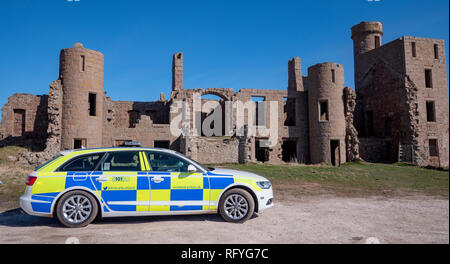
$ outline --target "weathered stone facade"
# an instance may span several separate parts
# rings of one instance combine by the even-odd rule
[[[346,130],[346,140],[345,138],[346,145],[346,149],[347,159],[352,161],[356,160],[360,160],[359,147],[359,142],[358,133],[354,125],[354,116],[353,114],[355,109],[356,103],[356,93],[349,87],[344,87],[344,106]]]
[[[311,163],[326,163],[339,164],[346,161],[345,135],[346,131],[344,105],[344,70],[342,65],[334,63],[324,63],[314,65],[308,69],[308,92],[310,144]]]
[[[381,162],[391,162],[400,161],[409,162],[423,166],[448,167],[449,153],[449,141],[448,96],[447,77],[445,57],[445,44],[443,40],[408,37],[404,36],[389,43],[382,45],[381,40],[383,33],[382,24],[378,22],[362,22],[352,28],[352,38],[354,42],[355,80],[357,100],[355,112],[355,122],[360,138],[368,138],[361,141],[360,147],[361,157],[366,160]],[[377,149],[380,151],[373,151],[369,149]]]
[[[46,159],[64,149],[119,146],[128,141],[140,141],[142,146],[170,148],[181,152],[202,163],[257,162],[282,163],[286,162],[309,163],[331,163],[336,165],[361,158],[372,162],[385,162],[406,161],[425,166],[448,167],[448,104],[444,46],[443,41],[437,40],[405,37],[381,46],[382,26],[380,22],[363,22],[351,29],[354,45],[356,94],[350,87],[344,87],[344,66],[337,63],[320,63],[308,68],[308,76],[302,76],[300,58],[296,57],[288,61],[288,84],[285,90],[241,89],[236,92],[231,88],[186,89],[183,85],[183,53],[173,54],[172,73],[172,91],[167,101],[162,93],[160,101],[150,102],[112,101],[103,90],[104,57],[102,53],[87,49],[77,42],[73,48],[62,49],[60,56],[60,72],[58,80],[51,83],[48,95],[39,96],[23,94],[14,94],[2,109],[2,122],[0,126],[0,144],[30,144],[37,145],[33,152],[23,154],[22,159],[35,163]],[[434,109],[433,121],[427,121],[427,111],[432,102]],[[432,76],[425,80],[424,69],[432,70]],[[410,54],[411,42],[415,42],[415,57]],[[432,88],[425,88],[425,81],[428,85],[432,77]]]
[[[187,137],[182,137],[180,151],[191,157],[192,159],[202,161],[202,163],[209,164],[218,163],[218,157],[220,157],[219,162],[224,163],[239,163],[239,155],[235,155],[239,152],[240,143],[239,139],[235,137],[199,137],[185,136]]]
[[[8,101],[2,108],[2,121],[0,125],[4,135],[0,139],[0,146],[9,145],[14,145],[18,143],[32,143],[32,149],[35,151],[43,150],[45,147],[45,143],[47,136],[48,119],[47,115],[48,103],[48,95],[40,95],[38,96],[29,94],[17,93],[8,99]]]

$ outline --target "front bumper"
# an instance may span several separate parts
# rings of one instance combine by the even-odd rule
[[[273,192],[272,187],[268,189],[263,189],[263,190],[258,192],[258,212],[261,212],[268,208],[269,208],[274,206],[273,197]]]

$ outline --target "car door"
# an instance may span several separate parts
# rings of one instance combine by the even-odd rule
[[[200,211],[209,209],[209,182],[207,177],[199,170],[196,172],[188,172],[187,168],[192,163],[175,154],[155,150],[146,152],[146,156],[150,169],[149,173],[150,187],[150,211]]]
[[[102,200],[107,206],[103,209],[107,212],[112,211],[125,212],[148,211],[149,201],[149,184],[145,164],[142,159],[142,153],[138,151],[116,151],[114,152],[108,152],[104,158],[99,169],[101,174],[96,180],[101,183],[100,193]]]
[[[96,190],[99,185],[98,182],[93,180],[96,176],[94,171],[97,165],[101,160],[104,154],[105,153],[93,153],[77,156],[72,158],[59,167],[55,172],[51,173],[51,177],[40,177],[34,185],[32,192],[36,199],[34,200],[38,200],[39,196],[43,196],[45,200],[51,202],[55,201],[55,197],[59,195],[61,191],[69,189],[80,189],[78,188],[88,189],[95,193]],[[33,204],[32,202],[33,210],[35,206],[39,209],[46,205],[51,205],[48,203],[43,203]],[[51,210],[49,206],[47,210]]]

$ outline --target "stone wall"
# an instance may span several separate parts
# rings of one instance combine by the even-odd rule
[[[79,43],[75,43],[72,48],[68,48],[61,50],[60,57],[60,77],[63,88],[63,103],[61,125],[62,129],[61,138],[61,149],[74,149],[76,140],[87,142],[85,148],[96,148],[102,146],[102,136],[104,115],[103,112],[104,95],[103,84],[104,62],[104,55],[100,52],[85,48]],[[91,95],[93,96],[92,101],[94,105],[91,112]]]
[[[58,154],[61,148],[61,130],[62,106],[62,86],[60,80],[56,80],[50,84],[49,92],[48,97],[48,114],[47,118],[48,122],[47,137],[45,144],[45,150],[38,152],[22,152],[18,158],[19,162],[26,164],[37,166],[44,163],[52,158]]]
[[[416,110],[415,123],[414,151],[415,163],[423,166],[444,167],[448,167],[449,153],[449,110],[446,61],[445,50],[445,43],[443,40],[412,37],[403,37],[403,46],[405,57],[405,73],[408,77],[408,86],[416,89],[416,100],[414,103]],[[437,140],[438,144],[438,156],[430,157],[429,144],[430,139]],[[432,122],[427,120],[426,102],[433,102],[434,106],[434,116],[435,118]],[[425,78],[425,70],[431,70],[431,87],[426,87]],[[412,53],[412,49],[413,42],[415,47],[415,57]]]
[[[356,93],[349,87],[344,87],[344,109],[345,113],[346,131],[346,149],[347,161],[354,161],[360,159],[359,152],[359,144],[358,133],[354,125],[354,120],[353,116],[356,103]]]
[[[404,84],[406,79],[404,75],[397,71],[389,64],[382,60],[374,64],[370,71],[364,76],[360,82],[360,90],[358,102],[359,106],[357,109],[359,134],[360,138],[369,137],[375,137],[391,141],[388,152],[390,153],[389,161],[393,162],[397,161],[398,155],[398,146],[404,144],[413,144],[414,135],[417,131],[414,117],[416,116],[415,109],[411,109],[415,104],[416,99],[414,87],[408,87]],[[374,157],[368,159],[378,159]],[[367,157],[362,158],[367,160]]]
[[[40,95],[38,96],[29,94],[17,93],[8,98],[8,102],[2,107],[2,120],[0,125],[2,128],[2,138],[0,142],[0,146],[11,145],[20,145],[36,151],[43,150],[45,147],[45,142],[47,135],[47,131],[48,121],[47,117],[48,95]]]
[[[239,139],[235,137],[194,137],[188,136],[186,137],[182,137],[180,146],[182,151],[185,155],[198,162],[202,164],[232,163],[239,163]]]
[[[57,154],[61,148],[61,125],[63,101],[62,102],[63,94],[61,80],[56,80],[50,84],[48,99],[48,129],[47,131],[48,137],[46,141],[46,147],[45,152],[47,152],[52,156]]]
[[[105,98],[104,109],[105,117],[103,124],[105,131],[103,134],[103,146],[117,146],[126,141],[140,141],[143,147],[154,147],[155,141],[169,141],[170,149],[179,150],[177,137],[170,135],[169,114],[170,103],[167,101],[147,102],[113,101],[108,97]]]
[[[379,138],[371,137],[365,137],[359,139],[359,155],[363,160],[368,162],[383,163],[387,162],[390,159],[388,150],[389,146],[389,142]]]
[[[355,52],[355,79],[357,95],[357,106],[355,110],[355,121],[360,137],[376,137],[384,140],[389,154],[385,159],[391,162],[402,160],[423,166],[448,167],[449,151],[448,93],[445,54],[445,44],[442,40],[411,37],[406,36],[376,48],[370,49],[362,53]],[[427,120],[427,102],[433,102],[435,120],[431,121]],[[430,140],[437,140],[438,155],[430,157]],[[425,87],[425,70],[430,70],[432,74],[431,79],[432,87]],[[375,153],[371,159],[378,160]],[[368,114],[374,117],[369,118]]]
[[[344,86],[344,72],[343,65],[335,63],[320,63],[308,68],[308,95],[309,117],[309,132],[311,163],[331,163],[337,165],[346,162],[346,148],[345,143],[346,127],[343,96]]]
[[[308,114],[307,93],[303,91],[291,91],[288,96],[288,90],[241,89],[237,92],[229,88],[208,88],[206,89],[185,89],[172,92],[173,101],[185,101],[189,106],[192,112],[194,94],[198,93],[200,96],[207,95],[214,95],[220,97],[223,103],[227,101],[234,102],[252,102],[252,97],[260,97],[266,102],[265,115],[265,127],[269,128],[276,127],[278,135],[275,139],[275,145],[268,148],[268,158],[270,163],[282,163],[283,153],[282,145],[284,140],[288,140],[295,141],[297,151],[296,156],[300,162],[305,163],[310,162],[309,153]],[[238,150],[234,154],[237,158],[246,156],[245,160],[255,162],[257,161],[255,150],[255,145],[258,140],[266,140],[268,136],[257,133],[247,138],[248,144],[246,154],[241,154]],[[237,123],[238,113],[235,108],[232,111],[233,118],[232,131],[231,135],[235,135],[237,129],[243,129],[236,127]],[[249,126],[249,121],[248,110],[243,110],[238,117],[243,119],[245,125]],[[190,129],[194,127],[193,122],[193,113],[191,112],[188,117]],[[270,108],[270,101],[276,102],[276,111]],[[269,118],[277,114],[276,123],[272,124]],[[294,116],[294,122],[289,123],[285,122],[287,118],[291,118]],[[298,83],[298,70],[296,74],[292,74],[292,78],[296,78]]]

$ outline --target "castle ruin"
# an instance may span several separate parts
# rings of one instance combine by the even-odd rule
[[[355,76],[355,90],[344,86],[344,66],[337,63],[319,63],[308,68],[308,76],[302,76],[300,58],[296,57],[288,61],[288,86],[286,90],[242,89],[236,92],[231,88],[185,89],[183,85],[183,53],[173,54],[172,75],[172,91],[167,101],[162,94],[160,100],[152,102],[114,101],[103,90],[104,54],[85,48],[78,42],[73,47],[61,50],[59,76],[50,86],[48,95],[13,94],[2,108],[2,120],[0,126],[0,146],[13,145],[32,146],[33,152],[26,152],[23,157],[31,163],[40,162],[65,149],[120,146],[129,141],[140,141],[142,146],[168,148],[179,151],[201,163],[265,162],[274,164],[292,162],[309,164],[326,163],[337,165],[360,158],[373,162],[407,162],[423,166],[448,167],[449,144],[448,101],[447,75],[443,40],[411,37],[403,37],[386,44],[382,44],[382,24],[378,22],[362,22],[351,29],[354,44]],[[250,134],[252,127],[277,128],[276,138],[271,144],[267,144],[268,136],[263,129]],[[217,132],[211,135],[201,127],[204,122],[212,119],[214,115],[225,117],[208,128]],[[177,120],[182,120],[181,129],[194,127],[193,133],[173,133],[171,126]],[[245,112],[228,105],[239,102],[251,102]],[[195,107],[197,95],[201,107]],[[277,107],[273,108],[271,102],[275,102]],[[244,122],[239,125],[239,118]]]

